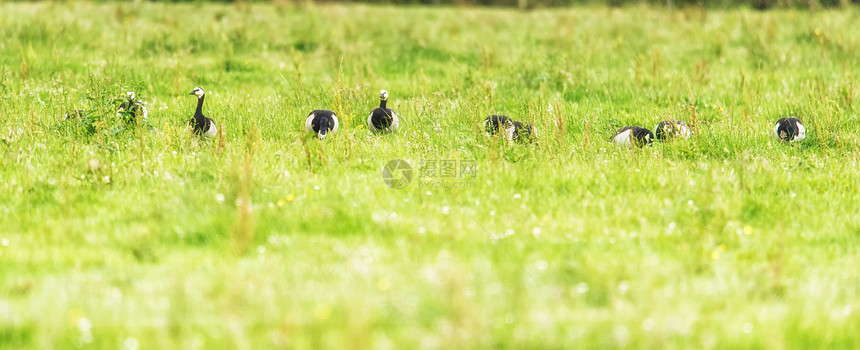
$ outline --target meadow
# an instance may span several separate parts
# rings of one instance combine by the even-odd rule
[[[860,161],[857,75],[860,71],[860,10],[823,11],[669,10],[653,7],[541,9],[524,12],[499,8],[403,7],[357,5],[34,3],[0,3],[0,232],[0,348],[219,349],[312,348],[444,349],[473,348],[554,349],[585,348],[723,349],[728,348],[860,349]],[[623,150],[608,141],[615,129],[629,124],[652,128],[665,117],[684,120],[696,127],[692,139]],[[538,136],[535,144],[510,144],[482,133],[481,120],[493,112],[536,124]],[[389,105],[401,115],[401,130],[391,135],[374,135],[363,125],[382,88],[390,91]],[[219,123],[221,134],[204,142],[185,131],[197,100],[187,93],[198,85],[207,91],[204,113]],[[123,129],[115,118],[117,100],[131,89],[147,104],[151,127]],[[341,128],[322,142],[303,130],[307,112],[321,108],[337,111]],[[786,145],[771,136],[774,121],[794,114],[802,119],[808,132],[804,141]],[[410,186],[395,191],[383,182],[382,167],[394,158],[407,161],[415,172]],[[454,177],[423,173],[420,165],[442,161],[474,165],[473,172]],[[88,117],[64,121],[65,112],[82,109]]]

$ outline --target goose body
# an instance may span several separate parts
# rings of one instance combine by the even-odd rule
[[[65,120],[69,120],[73,119],[80,118],[86,115],[85,111],[83,110],[77,109],[79,110],[73,110],[65,113],[64,121]]]
[[[790,142],[803,140],[805,137],[805,129],[799,118],[793,117],[783,118],[779,119],[774,127],[774,136],[785,142]]]
[[[664,120],[659,122],[654,131],[657,140],[668,140],[677,137],[685,139],[689,138],[692,134],[691,129],[685,122],[676,120]]]
[[[511,122],[510,118],[508,116],[500,115],[490,115],[485,119],[483,124],[486,132],[489,135],[494,135],[499,132],[506,129]]]
[[[211,119],[203,115],[202,108],[205,97],[205,93],[203,89],[199,87],[195,87],[189,94],[192,95],[196,95],[198,99],[196,110],[194,116],[188,121],[188,129],[196,135],[200,135],[211,138],[217,136],[217,128],[215,122]]]
[[[504,136],[508,141],[515,142],[522,142],[527,143],[532,141],[536,136],[536,132],[534,126],[530,123],[524,123],[516,121],[510,121],[505,124],[504,131]]]
[[[139,117],[141,122],[146,122],[147,120],[148,111],[141,101],[136,99],[135,93],[132,91],[128,91],[126,95],[126,100],[121,103],[118,111],[117,112],[117,117],[126,124],[136,124]]]
[[[313,110],[307,117],[305,126],[308,133],[316,133],[319,139],[323,141],[330,132],[335,132],[338,130],[339,124],[336,114],[330,110]]]
[[[381,132],[396,132],[399,126],[399,120],[397,114],[391,109],[386,107],[388,96],[388,92],[385,90],[380,90],[380,103],[379,107],[372,110],[367,120],[367,127],[371,130]]]
[[[649,129],[636,126],[626,126],[617,130],[612,137],[613,142],[623,147],[642,146],[649,144],[654,140],[654,135]]]

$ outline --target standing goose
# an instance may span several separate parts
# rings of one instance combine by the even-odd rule
[[[636,126],[626,126],[617,130],[612,137],[613,141],[620,146],[624,147],[639,146],[643,146],[651,143],[654,138],[654,134],[649,129]]]
[[[136,124],[138,116],[142,124],[146,122],[148,113],[147,110],[141,101],[136,99],[136,94],[132,91],[128,91],[126,95],[126,100],[122,102],[118,111],[117,112],[117,117],[125,123],[131,125]]]
[[[373,109],[367,120],[368,129],[380,132],[396,132],[399,126],[399,122],[398,117],[392,109],[386,107],[388,96],[387,90],[380,90],[380,104],[378,108]]]
[[[783,118],[779,119],[774,127],[774,135],[781,140],[787,142],[799,141],[805,139],[805,129],[799,118],[793,117]]]
[[[334,112],[330,110],[313,110],[308,116],[306,120],[306,131],[309,133],[316,133],[319,139],[324,140],[329,132],[337,132],[339,125],[338,119]]]
[[[536,133],[534,127],[531,123],[524,123],[516,121],[509,121],[505,126],[504,132],[504,136],[508,141],[515,142],[521,142],[528,143],[532,141],[536,137]]]
[[[511,121],[508,116],[500,115],[490,115],[485,119],[484,123],[484,127],[487,134],[491,136],[506,129],[510,125]]]
[[[199,87],[195,87],[188,95],[196,95],[198,99],[196,110],[194,115],[188,124],[188,129],[195,134],[212,138],[217,135],[217,128],[215,122],[211,119],[203,115],[202,108],[205,97],[205,93],[203,89]]]
[[[655,128],[655,135],[657,140],[668,140],[677,137],[685,139],[689,138],[691,135],[691,128],[684,122],[676,120],[662,120]]]

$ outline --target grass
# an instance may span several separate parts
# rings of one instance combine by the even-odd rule
[[[501,9],[402,7],[347,5],[98,4],[72,3],[0,3],[0,227],[0,348],[518,348],[860,348],[860,184],[856,74],[860,74],[860,11],[669,11],[650,7],[553,9],[523,12]],[[608,142],[614,129],[628,124],[650,127],[668,116],[694,124],[698,133],[688,141],[655,144],[640,150],[623,150]],[[536,124],[537,144],[511,145],[482,135],[480,120],[493,112]],[[383,87],[392,94],[389,103],[403,118],[397,135],[373,135],[362,125]],[[221,135],[203,143],[185,132],[197,99],[186,94],[197,85],[208,91],[204,113],[219,122]],[[153,131],[143,128],[117,129],[116,102],[129,89],[146,102]],[[337,111],[341,128],[322,143],[303,131],[305,114],[321,107]],[[429,159],[476,165],[474,178],[420,178],[419,165]],[[770,138],[773,122],[797,114],[807,127],[807,140],[787,146]],[[397,191],[384,186],[381,169],[392,159],[405,159],[415,170],[411,186]],[[65,112],[85,110],[88,122],[62,121]]]

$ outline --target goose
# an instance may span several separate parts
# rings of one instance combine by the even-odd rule
[[[677,137],[685,139],[689,138],[691,135],[691,129],[685,122],[676,120],[663,120],[657,124],[654,132],[657,140],[668,140]]]
[[[799,118],[793,117],[783,118],[779,119],[774,127],[774,136],[785,142],[790,142],[803,140],[805,137],[805,129]]]
[[[509,121],[505,126],[504,132],[504,136],[508,141],[515,142],[523,142],[527,143],[532,141],[536,134],[534,127],[531,123],[524,123],[516,121]]]
[[[126,124],[135,124],[137,121],[137,117],[140,116],[142,124],[146,122],[148,113],[146,108],[141,101],[136,99],[136,94],[132,91],[128,91],[126,94],[126,100],[122,102],[118,111],[117,112],[117,117]]]
[[[387,90],[380,90],[380,103],[379,107],[372,110],[367,120],[367,126],[369,130],[381,132],[396,132],[399,126],[399,122],[397,114],[391,109],[386,107],[388,96]]]
[[[324,140],[329,132],[337,132],[339,125],[338,118],[334,112],[330,110],[314,110],[307,117],[305,126],[308,133],[316,133],[319,139]]]
[[[194,116],[188,121],[188,130],[196,135],[200,135],[212,138],[217,135],[217,128],[215,122],[211,119],[203,115],[202,108],[205,97],[205,93],[203,89],[199,87],[195,87],[188,95],[196,95],[198,99],[196,110]]]
[[[508,116],[500,115],[490,115],[485,119],[483,124],[487,134],[491,136],[505,129],[509,125],[511,121]]]
[[[613,134],[612,139],[614,142],[620,146],[626,147],[637,146],[643,146],[651,143],[654,139],[654,134],[649,129],[636,126],[627,126],[619,129]]]
[[[65,113],[64,121],[65,120],[69,120],[78,118],[82,118],[86,114],[84,110],[79,109],[77,110],[73,110]]]

